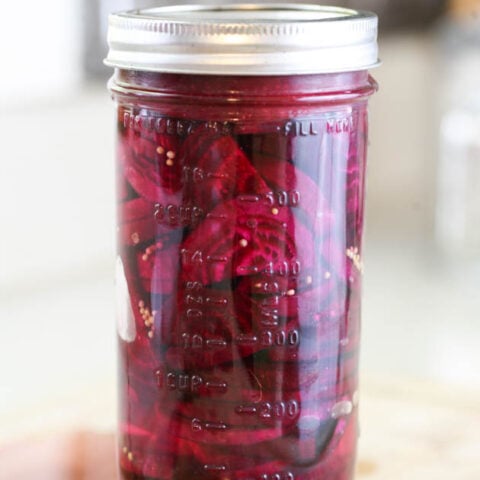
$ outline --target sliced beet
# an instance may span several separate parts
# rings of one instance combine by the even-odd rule
[[[127,201],[121,204],[119,208],[119,241],[124,244],[132,246],[151,241],[155,237],[154,204],[141,198],[137,198]]]
[[[285,207],[273,210],[268,206],[255,203],[246,203],[238,199],[219,204],[182,244],[183,263],[183,273],[185,280],[199,281],[205,284],[220,282],[232,277],[252,275],[265,269],[267,265],[287,261],[299,261],[305,264],[311,262],[314,257],[314,247],[311,234],[301,222],[297,221],[291,212]]]
[[[122,172],[132,186],[142,197],[151,202],[159,202],[165,204],[175,204],[180,200],[179,193],[182,187],[182,165],[176,159],[182,140],[176,136],[164,134],[159,134],[149,131],[139,131],[133,128],[127,128],[121,137],[118,155]]]
[[[168,119],[165,129],[155,129],[156,109],[137,109],[146,121],[126,120],[119,127],[119,237],[120,251],[136,334],[120,341],[121,425],[120,462],[125,478],[164,480],[172,478],[234,478],[238,480],[351,480],[356,431],[356,409],[353,401],[358,385],[358,349],[360,328],[361,246],[366,118],[354,109],[352,125],[335,121],[346,113],[314,121],[298,120],[269,124],[219,128],[220,123]]]
[[[130,423],[132,419],[129,419],[129,422],[121,423],[119,435],[119,456],[120,466],[124,472],[148,477],[149,478],[169,478],[173,473],[175,467],[176,459],[174,452],[166,452],[158,449],[158,443],[155,439],[156,435],[150,430]]]
[[[209,149],[199,160],[198,165],[205,170],[207,178],[203,193],[197,192],[201,195],[208,195],[211,204],[217,204],[221,201],[234,198],[239,195],[249,193],[258,194],[267,193],[269,189],[258,173],[253,167],[248,159],[231,137],[221,137],[216,142],[211,145]],[[212,198],[212,193],[220,196]]]
[[[288,162],[284,162],[268,158],[264,159],[259,158],[257,165],[258,171],[269,185],[274,192],[286,193],[287,195],[277,195],[277,199],[286,197],[287,201],[294,202],[292,209],[300,211],[300,216],[303,215],[311,228],[317,227],[316,234],[322,236],[328,233],[332,228],[335,221],[335,213],[329,204],[326,196],[327,192],[322,192],[314,181],[297,167]]]
[[[269,190],[266,184],[232,137],[215,133],[210,133],[204,136],[201,135],[202,131],[197,131],[187,139],[183,147],[184,171],[184,178],[187,183],[186,190],[186,195],[195,205],[207,210],[223,201],[230,200],[241,194],[251,193],[258,194],[266,194]]]
[[[193,442],[196,446],[207,445],[217,446],[228,444],[232,448],[236,445],[246,446],[279,438],[282,434],[282,427],[266,428],[244,428],[232,426],[223,422],[216,422],[207,420],[186,418],[178,415],[171,415],[169,419],[170,428],[174,431],[179,438]],[[164,414],[157,411],[157,417]]]

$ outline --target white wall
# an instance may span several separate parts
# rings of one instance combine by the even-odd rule
[[[81,78],[80,52],[81,48],[81,24],[78,20],[80,13],[80,2],[76,0],[23,0],[19,2],[2,2],[0,20],[1,83],[0,90],[0,108],[12,105],[25,105],[33,100],[62,95],[75,90]]]

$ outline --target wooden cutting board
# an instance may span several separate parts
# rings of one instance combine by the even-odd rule
[[[409,382],[390,382],[369,380],[364,383],[361,402],[362,432],[356,480],[480,480],[480,394],[463,390]],[[32,439],[15,445],[0,447],[0,480],[112,480],[116,479],[114,444],[113,434],[98,434],[77,432]]]

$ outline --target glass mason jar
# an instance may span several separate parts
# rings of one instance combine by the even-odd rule
[[[118,258],[117,269],[119,356],[119,460],[122,479],[189,480],[350,480],[353,475],[357,437],[358,368],[365,162],[367,139],[367,100],[377,86],[366,70],[377,63],[377,17],[372,14],[316,5],[173,6],[111,15],[109,32],[110,52],[106,63],[116,68],[110,87],[117,105]]]

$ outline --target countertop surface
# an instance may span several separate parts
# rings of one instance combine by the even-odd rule
[[[478,480],[480,476],[480,464],[478,454],[480,450],[480,394],[413,382],[388,382],[383,379],[369,379],[365,381],[361,403],[362,431],[356,479],[366,480]],[[116,479],[114,440],[112,432],[95,432],[69,431],[29,439],[15,444],[0,446],[0,480],[103,480]],[[103,415],[100,407],[97,412],[91,411],[91,415]]]

